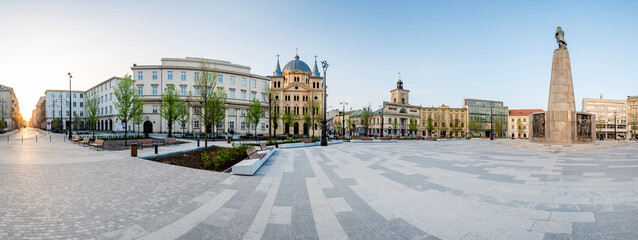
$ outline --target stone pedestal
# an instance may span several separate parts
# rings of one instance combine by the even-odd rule
[[[595,133],[594,118],[593,114],[576,112],[569,54],[567,48],[559,48],[554,51],[553,57],[548,107],[546,112],[530,114],[530,135],[532,141],[558,143],[592,142]],[[585,129],[594,129],[594,131],[584,130]]]

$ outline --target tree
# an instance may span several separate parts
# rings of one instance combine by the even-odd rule
[[[175,89],[174,85],[169,85],[162,94],[161,99],[162,97],[162,104],[160,108],[160,113],[162,118],[166,119],[168,123],[168,137],[172,137],[172,131],[174,122],[179,119],[183,111],[184,106],[184,102],[180,98],[179,94]]]
[[[335,132],[339,132],[342,128],[342,126],[341,119],[338,119],[336,117],[334,122],[335,128]],[[345,136],[345,133],[344,134]]]
[[[391,127],[394,133],[394,135],[397,135],[398,125],[398,121],[396,118],[392,121],[391,119]]]
[[[261,102],[255,98],[255,99],[252,100],[247,113],[247,121],[248,128],[249,130],[251,126],[255,128],[255,140],[257,140],[257,128],[264,112],[264,110],[261,105]]]
[[[352,133],[353,127],[352,127],[354,124],[351,119],[352,117],[352,115],[348,115],[350,116],[346,119],[346,129],[350,136],[352,136]],[[345,118],[345,113],[344,116]]]
[[[200,61],[201,73],[199,77],[195,79],[194,87],[196,92],[195,96],[198,96],[201,107],[201,111],[195,111],[196,114],[200,121],[204,124],[205,134],[205,146],[207,149],[208,132],[208,126],[212,126],[216,129],[216,124],[225,118],[225,111],[227,106],[226,101],[226,95],[222,88],[216,88],[217,78],[217,74],[210,69],[210,65],[206,59],[201,59]]]
[[[432,132],[434,129],[433,120],[431,116],[428,116],[426,130],[428,131],[428,135],[431,136]]]
[[[139,135],[139,125],[144,121],[143,116],[143,104],[139,104],[137,109],[134,110],[132,116],[131,115],[131,120],[137,127],[137,132]]]
[[[291,111],[285,111],[284,115],[282,119],[286,129],[284,131],[290,135],[290,133],[289,128],[298,122],[298,116],[294,113]]]
[[[638,129],[638,120],[637,122],[635,118],[633,119],[635,120],[633,120],[629,123],[631,127],[631,129],[633,133],[634,139],[638,139],[638,136],[636,136],[636,132]]]
[[[99,104],[99,99],[97,96],[95,89],[85,95],[87,95],[85,106],[85,111],[87,115],[87,121],[86,125],[88,125],[92,131],[93,133],[93,138],[95,138],[95,130],[98,119],[97,114],[98,116]]]
[[[79,127],[81,119],[77,114],[73,116],[73,125],[72,123],[74,130],[79,130]]]
[[[55,117],[51,123],[51,127],[52,131],[57,133],[62,131],[62,119],[59,117],[56,118]]]
[[[183,106],[181,110],[181,113],[179,119],[178,117],[178,121],[181,123],[182,129],[182,134],[186,133],[185,132],[186,126],[188,123],[190,119],[190,114],[189,109],[187,106]]]
[[[418,130],[418,126],[416,118],[413,116],[411,116],[409,120],[408,129],[413,133],[417,131]]]
[[[372,115],[372,111],[371,111],[370,107],[364,107],[361,112],[360,118],[362,127],[363,127],[365,131],[364,136],[367,136],[368,134],[368,130],[370,122],[370,119]]]
[[[278,101],[278,100],[274,93],[273,93],[271,88],[268,86],[265,90],[265,94],[268,105],[269,128],[269,135],[272,136],[276,135],[276,132],[279,115],[277,111],[278,105],[277,107]],[[271,132],[274,128],[275,133]]]
[[[503,129],[503,125],[499,117],[497,117],[497,120],[493,122],[494,126],[494,132],[495,132],[497,137],[500,137],[501,134]]]
[[[523,133],[523,126],[520,119],[517,119],[517,126],[518,138],[522,138],[521,137]]]
[[[470,131],[470,132],[475,133],[479,132],[481,129],[481,124],[478,122],[473,120],[469,120],[468,126]]]
[[[140,106],[141,104],[140,96],[137,91],[134,87],[134,81],[132,80],[130,75],[126,74],[123,78],[119,80],[116,86],[114,93],[116,97],[117,101],[114,103],[115,107],[118,111],[118,117],[125,125],[125,147],[127,144],[128,122]]]
[[[0,132],[3,132],[6,127],[7,129],[7,122],[3,119],[1,120],[0,121]]]
[[[305,123],[303,124],[309,128],[311,128],[313,123],[312,122],[312,118],[309,112],[305,112],[302,117],[302,121]],[[313,130],[313,138],[314,136],[314,128]]]
[[[316,126],[314,125],[321,125],[320,117],[319,114],[321,110],[321,103],[316,100],[312,99],[313,100],[310,100],[306,106],[307,108],[310,113],[310,118],[308,123],[309,125],[312,129],[312,135],[314,138],[315,134]]]

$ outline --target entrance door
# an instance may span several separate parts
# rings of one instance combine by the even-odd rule
[[[305,123],[304,122],[303,128],[304,126],[303,134],[305,135],[309,135],[309,124]]]
[[[153,126],[151,121],[145,121],[143,125],[144,133],[145,137],[148,137],[149,134],[152,133]]]

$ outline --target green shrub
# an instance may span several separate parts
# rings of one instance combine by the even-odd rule
[[[201,154],[201,157],[204,164],[207,168],[210,168],[213,163],[213,161],[211,161],[211,156],[212,154],[205,151],[204,150]]]

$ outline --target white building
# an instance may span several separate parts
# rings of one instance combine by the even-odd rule
[[[84,128],[86,115],[84,110],[85,98],[85,92],[74,90],[70,92],[67,90],[45,90],[45,98],[43,102],[45,107],[44,114],[45,130],[51,130],[51,125],[54,119],[62,117],[63,121],[62,120],[63,129],[67,129],[70,123],[69,117],[70,115],[72,121],[74,116],[78,116],[81,120],[78,126],[79,130]],[[38,104],[42,104],[40,100]]]
[[[86,91],[87,97],[91,97],[91,94],[95,93],[98,100],[98,106],[96,130],[116,131],[125,131],[122,123],[117,116],[118,112],[115,106],[117,99],[114,92],[118,82],[121,78],[117,77],[112,77],[92,87]],[[129,131],[135,130],[133,125],[129,123]]]
[[[509,126],[507,129],[507,137],[514,138],[520,138],[529,139],[529,114],[537,112],[542,112],[542,109],[509,109],[508,120],[507,122]]]
[[[188,57],[186,58],[161,58],[161,65],[139,65],[135,64],[130,68],[133,72],[132,77],[139,92],[145,99],[143,113],[145,120],[142,128],[148,128],[155,132],[168,132],[168,122],[160,117],[161,95],[172,84],[185,101],[190,110],[189,120],[187,124],[174,123],[173,132],[204,133],[204,126],[194,114],[198,101],[198,93],[194,87],[196,78],[203,74],[201,59]],[[231,129],[237,134],[254,134],[254,128],[247,129],[246,114],[251,100],[255,98],[262,102],[262,107],[266,108],[267,104],[265,92],[266,88],[270,86],[270,78],[250,73],[250,67],[236,64],[226,61],[206,59],[212,72],[217,73],[217,88],[223,88],[227,95],[227,116],[222,123],[218,124],[217,133],[228,133]],[[257,129],[257,134],[268,134],[268,117],[266,109]]]
[[[625,139],[630,137],[628,123],[629,117],[628,119],[629,108],[626,100],[584,98],[582,104],[582,111],[595,114],[596,116],[596,137],[600,139],[614,139],[614,134],[616,139]]]

